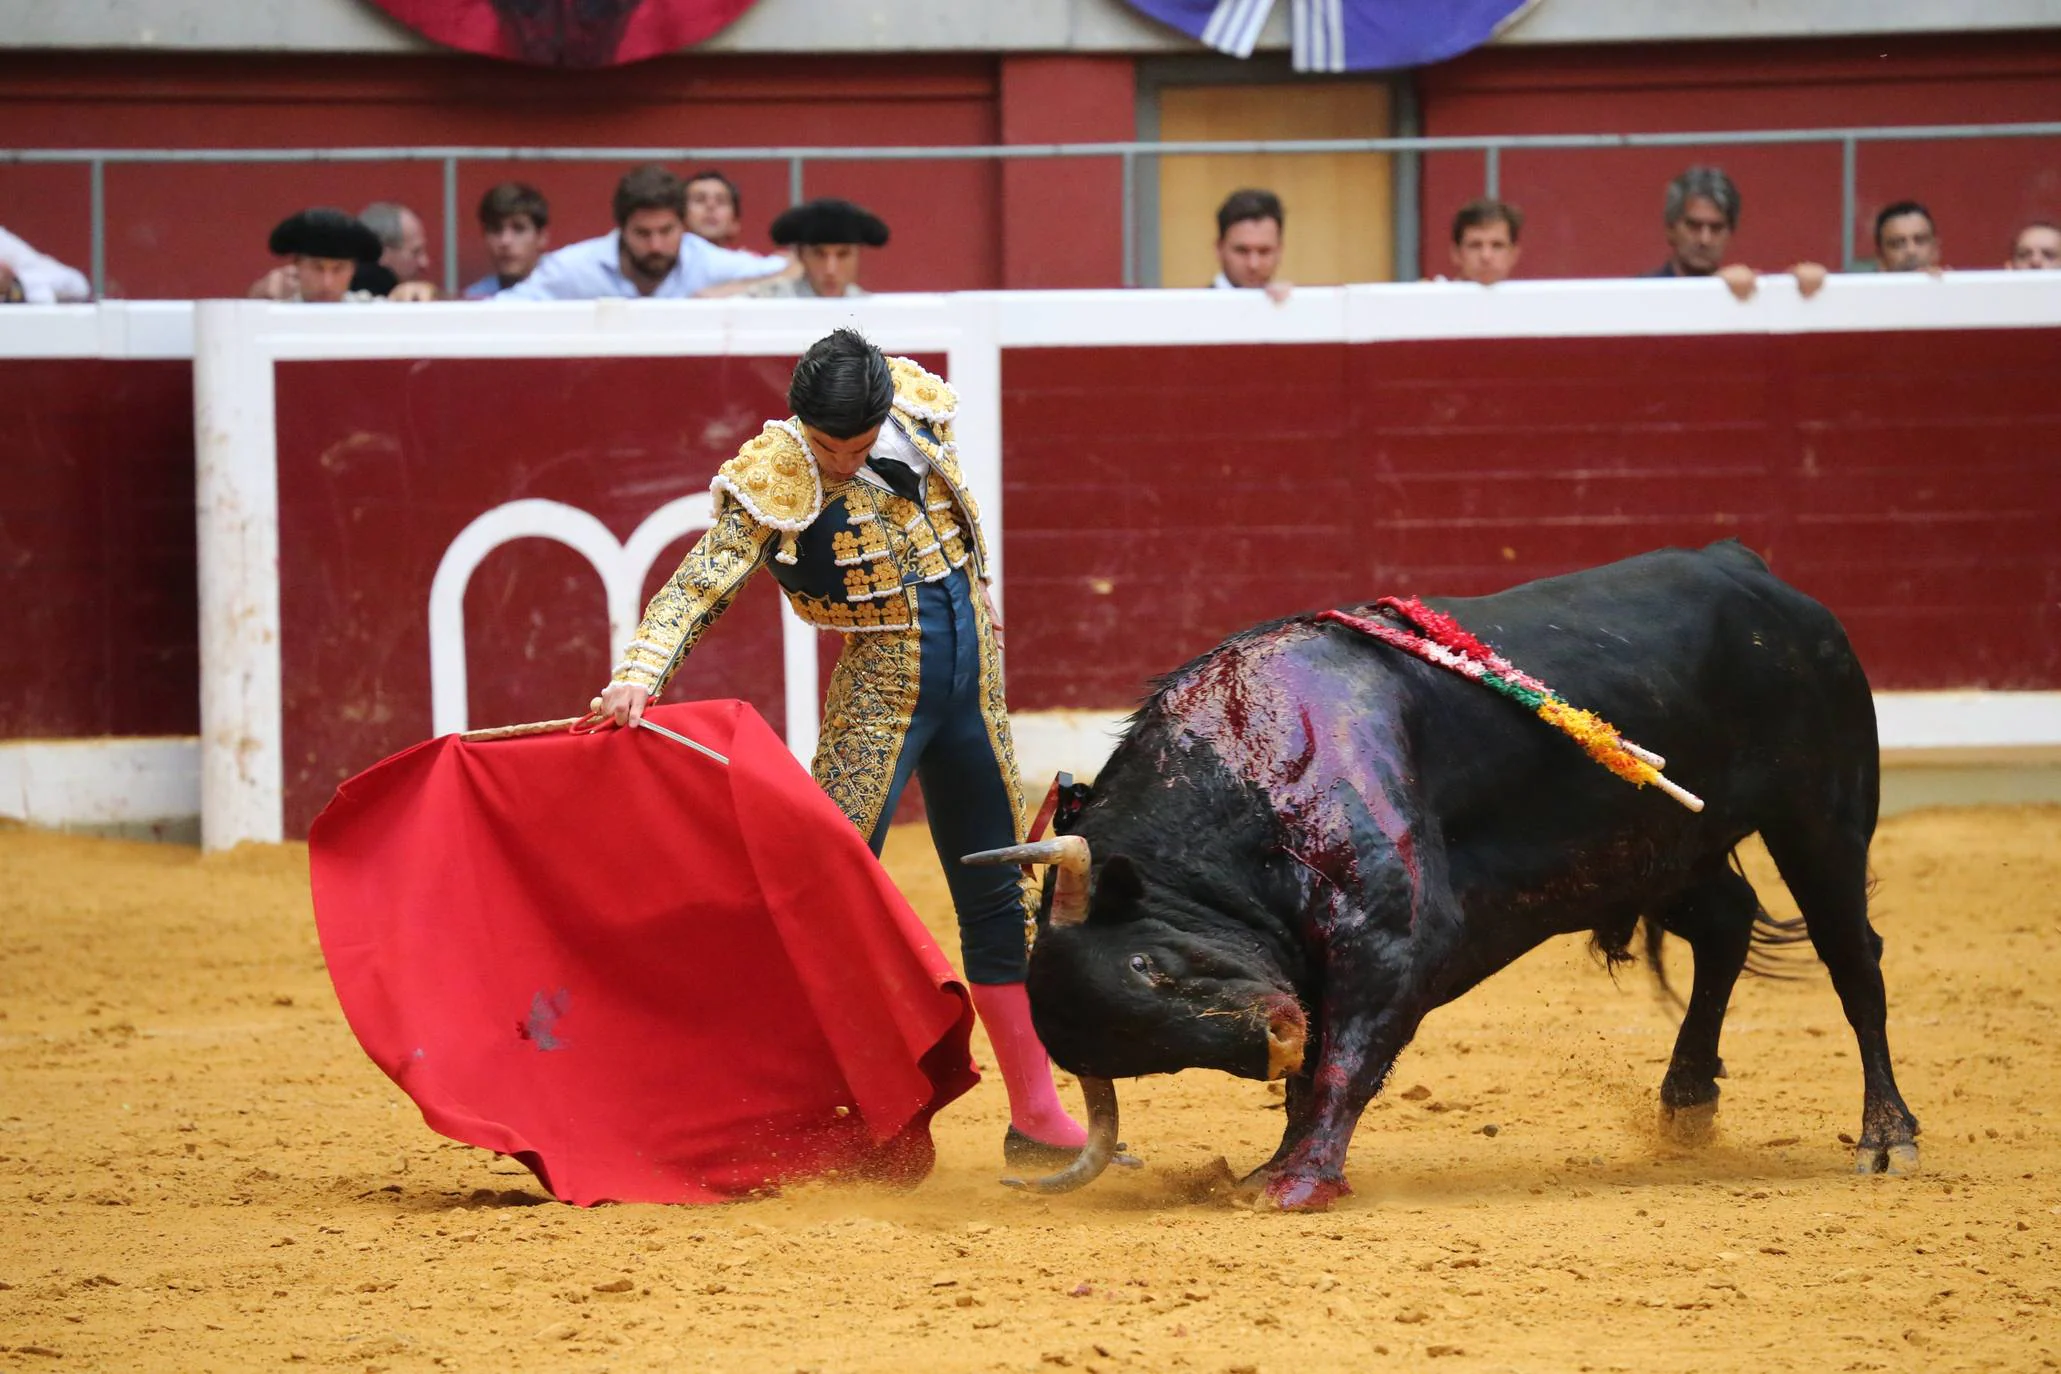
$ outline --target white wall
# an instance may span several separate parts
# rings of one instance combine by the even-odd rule
[[[704,48],[710,51],[766,53],[901,51],[1201,52],[1201,48],[1115,0],[763,0]],[[330,51],[391,53],[434,49],[365,0],[292,0],[288,3],[233,3],[229,0],[0,0],[0,47],[41,48]],[[2060,0],[1632,0],[1542,0],[1533,13],[1499,40],[1510,44],[1797,37],[1871,33],[1956,32],[2061,27]],[[1287,49],[1287,0],[1280,0],[1259,45],[1262,50]]]

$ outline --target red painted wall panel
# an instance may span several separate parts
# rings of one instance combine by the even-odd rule
[[[2061,468],[2061,394],[2047,382],[2061,358],[2061,330],[1859,335],[1461,341],[1368,345],[1020,350],[1005,354],[1007,554],[1011,582],[1012,704],[1016,709],[1111,708],[1136,702],[1147,681],[1236,629],[1271,617],[1398,592],[1473,594],[1667,545],[1739,536],[1844,619],[1878,689],[2061,687]]]
[[[1003,285],[1012,289],[1096,288],[1122,282],[1122,167],[1117,159],[1011,160],[1001,167],[1005,213],[1002,220]],[[1135,63],[1128,57],[1023,55],[1002,59],[1000,107],[1002,141],[1009,144],[1130,141],[1136,137]]]
[[[0,738],[184,735],[198,730],[196,523],[190,365],[182,361],[11,360],[0,365],[6,420],[0,424],[0,647]]]
[[[706,489],[717,468],[770,418],[783,415],[791,358],[738,358],[379,361],[280,364],[277,373],[286,834],[298,837],[344,778],[432,733],[428,604],[432,579],[452,540],[478,517],[510,501],[545,498],[586,511],[624,542],[658,507]],[[550,539],[528,538],[502,544],[473,572],[463,602],[469,721],[476,726],[576,715],[607,680],[614,662],[601,577],[579,553]],[[786,726],[777,587],[759,575],[683,664],[667,694],[674,699],[733,697],[750,701],[780,733]],[[659,553],[644,577],[645,600],[673,573],[692,541],[683,538]],[[841,640],[819,636],[819,683],[826,681]],[[942,371],[942,357],[917,356]]]
[[[282,615],[287,831],[298,836],[344,777],[431,734],[427,607],[432,577],[452,538],[483,513],[510,500],[540,498],[568,503],[600,519],[620,541],[663,503],[705,489],[716,468],[781,405],[791,359],[730,359],[292,362],[277,367]],[[480,725],[576,714],[607,679],[613,661],[600,578],[577,553],[546,540],[522,540],[491,553],[470,581],[465,602],[471,721]],[[715,634],[682,670],[674,696],[740,696],[784,729],[777,602],[769,581],[745,590]],[[685,545],[661,553],[645,579],[647,594],[671,574]]]
[[[1439,136],[1803,128],[2044,121],[2061,105],[2061,32],[1961,37],[1931,34],[1783,43],[1723,43],[1483,50],[1419,74],[1425,133]],[[1804,259],[1840,265],[1840,150],[1835,144],[1785,147],[1511,152],[1502,157],[1501,194],[1525,210],[1523,276],[1622,276],[1650,270],[1666,259],[1660,219],[1665,183],[1684,167],[1702,161],[1724,166],[1740,187],[1744,207],[1732,257],[1767,271]],[[2031,218],[2061,216],[2061,139],[1862,145],[1857,164],[1857,256],[1872,258],[1872,216],[1892,201],[1915,197],[1934,211],[1950,266],[2001,266],[2013,233]],[[1424,160],[1422,239],[1426,273],[1447,271],[1451,216],[1484,185],[1479,154],[1434,154]]]
[[[995,143],[998,139],[996,62],[985,58],[936,57],[850,63],[834,59],[670,58],[599,72],[553,72],[460,56],[383,59],[340,57],[232,57],[0,54],[0,121],[11,147],[741,146]],[[133,298],[241,295],[272,264],[264,240],[277,220],[308,204],[334,204],[354,212],[373,199],[399,199],[423,215],[442,281],[442,176],[438,164],[392,164],[111,166],[107,173],[109,294]],[[967,289],[1001,286],[1000,171],[992,162],[817,163],[808,169],[805,194],[848,196],[882,213],[895,232],[891,245],[868,256],[863,279],[876,290]],[[482,192],[502,179],[529,179],[552,200],[554,243],[566,243],[611,229],[609,195],[626,164],[463,163],[458,197],[461,280],[474,280],[487,269],[473,213]],[[90,255],[87,176],[83,168],[0,165],[0,205],[9,228],[84,271]],[[766,226],[789,199],[784,162],[728,166],[743,195],[747,246],[767,249]]]

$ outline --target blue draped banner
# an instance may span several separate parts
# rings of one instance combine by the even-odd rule
[[[1445,60],[1480,45],[1526,13],[1539,0],[1288,0],[1293,66],[1300,72],[1369,71],[1413,67]],[[1128,0],[1134,8],[1227,54],[1249,57],[1277,0]]]

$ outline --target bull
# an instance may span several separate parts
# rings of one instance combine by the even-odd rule
[[[1068,1168],[1031,1186],[1060,1192],[1092,1181],[1117,1149],[1117,1078],[1203,1067],[1255,1079],[1285,1078],[1286,1122],[1279,1149],[1241,1185],[1261,1205],[1316,1211],[1350,1191],[1342,1166],[1358,1120],[1424,1017],[1551,937],[1586,932],[1614,959],[1625,957],[1638,924],[1682,938],[1693,950],[1693,982],[1660,1095],[1663,1113],[1687,1117],[1715,1112],[1725,1007],[1759,937],[1780,938],[1733,853],[1757,832],[1800,911],[1805,935],[1828,971],[1857,1039],[1864,1094],[1856,1170],[1914,1172],[1918,1125],[1893,1081],[1878,937],[1868,918],[1868,851],[1878,814],[1879,754],[1870,685],[1838,621],[1729,540],[1700,550],[1668,549],[1481,597],[1428,600],[1516,664],[1666,758],[1668,775],[1703,798],[1700,812],[1606,772],[1565,735],[1476,683],[1337,623],[1303,615],[1239,633],[1155,684],[1063,836],[966,860],[1055,864],[1027,977],[1035,1025],[1056,1063],[1079,1077],[1090,1109],[1090,1142]]]

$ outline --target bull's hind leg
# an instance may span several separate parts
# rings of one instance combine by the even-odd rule
[[[1839,823],[1822,821],[1779,830],[1764,829],[1762,838],[1804,918],[1815,951],[1826,966],[1857,1040],[1864,1081],[1863,1121],[1856,1151],[1856,1172],[1913,1173],[1918,1168],[1917,1121],[1904,1102],[1895,1083],[1886,1033],[1886,994],[1880,968],[1881,940],[1867,918],[1866,841]]]
[[[1692,989],[1671,1062],[1660,1089],[1663,1128],[1683,1143],[1700,1143],[1709,1137],[1715,1118],[1722,1067],[1718,1044],[1730,997],[1746,961],[1759,902],[1751,885],[1722,858],[1657,916],[1663,928],[1689,942],[1695,959]]]

